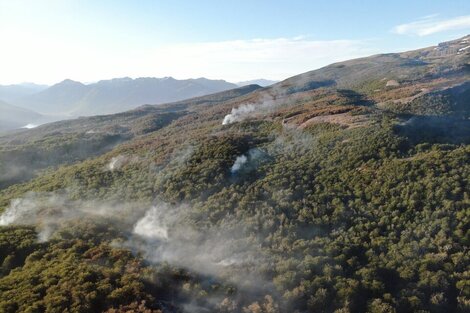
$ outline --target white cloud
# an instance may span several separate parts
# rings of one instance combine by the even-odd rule
[[[392,31],[397,34],[408,35],[412,35],[425,36],[441,32],[453,30],[457,30],[470,29],[470,15],[456,17],[448,19],[440,19],[435,15],[431,15],[422,18],[416,21],[409,23],[398,25],[394,27]]]
[[[12,29],[2,29],[0,33],[2,48],[0,54],[0,84],[27,81],[43,83],[53,83],[68,78],[83,81],[94,81],[107,78],[128,76],[132,77],[151,76],[161,77],[170,76],[180,79],[194,77],[221,78],[231,81],[242,81],[261,77],[269,79],[282,79],[338,61],[369,55],[378,51],[371,48],[368,41],[352,40],[334,40],[326,41],[310,40],[303,36],[291,38],[259,39],[212,42],[171,44],[150,47],[112,47],[76,41],[66,38],[49,37],[28,32],[23,32]]]

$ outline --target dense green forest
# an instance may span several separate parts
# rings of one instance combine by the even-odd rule
[[[451,41],[448,54],[434,55],[433,48],[393,55],[386,55],[344,62],[292,78],[268,88],[249,87],[205,97],[103,117],[57,123],[38,128],[33,137],[24,132],[1,138],[0,161],[2,168],[27,168],[32,150],[42,154],[28,174],[21,170],[0,182],[0,273],[0,312],[233,312],[256,313],[293,312],[468,312],[470,308],[470,119],[469,53],[457,55]],[[66,148],[69,158],[49,158]],[[390,79],[397,79],[400,85],[385,86]],[[222,125],[228,114],[233,122]]]

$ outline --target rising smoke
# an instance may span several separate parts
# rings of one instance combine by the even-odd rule
[[[107,170],[112,171],[117,170],[123,167],[124,165],[137,163],[139,160],[139,158],[135,156],[117,155],[119,156],[112,157],[106,167]]]
[[[241,167],[246,163],[248,159],[245,155],[240,155],[242,156],[238,156],[235,161],[231,168],[231,173],[235,173],[240,170]]]
[[[190,223],[186,222],[190,207],[184,206],[170,206],[164,203],[160,203],[148,209],[144,216],[135,223],[130,237],[124,246],[134,249],[142,253],[147,260],[156,263],[167,262],[174,265],[207,275],[222,277],[235,283],[245,285],[254,283],[254,279],[261,280],[260,276],[248,269],[254,268],[266,260],[257,244],[249,241],[241,228],[237,225],[236,221],[227,220],[220,226],[202,229]],[[224,271],[230,266],[230,276],[224,277]]]
[[[228,125],[242,120],[247,117],[251,113],[255,111],[256,109],[254,105],[253,104],[249,104],[247,105],[243,105],[237,108],[232,108],[231,113],[225,116],[223,120],[222,125]]]
[[[260,99],[255,102],[248,104],[244,104],[236,108],[232,108],[231,113],[227,114],[222,121],[222,125],[228,125],[233,123],[242,121],[255,114],[270,112],[275,108],[283,103],[279,98],[284,92],[277,87],[273,86],[268,89],[270,90],[262,94]]]
[[[142,237],[142,238],[164,240],[168,240],[168,230],[167,225],[168,221],[165,221],[165,217],[162,209],[160,209],[156,206],[154,206],[145,213],[144,217],[137,221],[133,229],[133,233]]]
[[[231,174],[235,174],[241,170],[245,169],[249,171],[258,168],[258,166],[268,159],[268,155],[264,150],[257,148],[251,148],[248,152],[237,157],[231,168]]]
[[[33,225],[37,227],[38,233],[38,240],[42,242],[49,240],[54,233],[61,229],[69,222],[79,222],[85,218],[101,218],[111,220],[131,221],[139,217],[139,212],[143,211],[140,205],[134,204],[128,204],[98,201],[83,201],[71,199],[68,192],[46,193],[39,193],[29,192],[21,198],[12,200],[10,204],[0,216],[0,225],[4,226],[11,225]]]
[[[244,286],[252,285],[261,280],[261,276],[256,273],[256,267],[265,262],[265,257],[259,248],[258,244],[248,240],[246,235],[234,220],[226,219],[222,225],[210,228],[204,228],[198,227],[191,223],[188,215],[191,209],[186,205],[170,205],[161,201],[157,201],[152,205],[114,203],[101,201],[80,201],[70,199],[66,191],[62,193],[29,193],[22,198],[12,200],[10,205],[0,216],[0,225],[31,225],[36,226],[38,233],[38,242],[46,242],[52,238],[71,223],[79,223],[84,220],[107,220],[110,225],[117,225],[126,237],[114,244],[131,250],[142,255],[151,263],[159,263],[166,262],[201,274],[214,276]]]
[[[273,111],[277,108],[291,101],[292,100],[291,95],[295,93],[291,91],[287,88],[286,90],[284,85],[276,84],[262,90],[265,91],[258,95],[261,98],[249,104],[245,104],[232,108],[230,113],[225,116],[222,122],[222,125],[228,125],[245,120],[246,119],[257,114],[265,114]],[[295,85],[303,86],[297,91],[305,91],[323,86],[325,83],[318,82],[312,84],[310,75],[306,74],[296,76],[296,80]]]

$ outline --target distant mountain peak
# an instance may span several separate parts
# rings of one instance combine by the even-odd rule
[[[110,80],[113,81],[121,81],[125,82],[132,81],[134,80],[130,77],[126,77],[128,76],[120,78],[114,78]]]
[[[61,85],[84,85],[84,84],[78,81],[75,81],[70,79],[66,79],[62,81],[54,85],[54,86]]]
[[[80,115],[89,115],[115,113],[131,109],[144,104],[159,104],[167,102],[172,102],[219,92],[236,88],[236,85],[222,80],[212,80],[204,78],[178,80],[172,77],[157,78],[153,77],[143,77],[137,78],[121,77],[85,84],[69,79],[64,80],[38,93],[23,97],[12,103],[45,114],[51,114],[59,112],[75,116]]]
[[[32,83],[33,82],[24,82],[17,85],[25,87],[28,88],[30,88],[38,90],[44,89],[48,87],[48,85]]]
[[[235,83],[239,86],[254,85],[252,84],[258,85],[264,87],[269,86],[278,82],[280,82],[275,80],[261,79],[252,79],[254,80],[243,81]]]

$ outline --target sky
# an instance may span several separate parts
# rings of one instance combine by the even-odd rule
[[[439,0],[349,1],[344,0],[312,1],[239,0],[235,1],[205,0],[140,1],[132,0],[0,0],[0,84],[12,84],[26,82],[52,84],[68,79],[89,82],[120,77],[173,77],[179,79],[203,77],[234,82],[260,78],[280,80],[339,61],[380,53],[396,52],[435,45],[440,42],[458,38],[470,34],[470,0]]]

